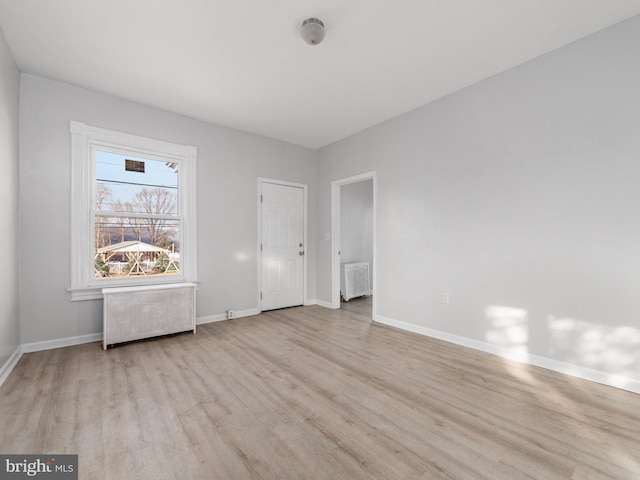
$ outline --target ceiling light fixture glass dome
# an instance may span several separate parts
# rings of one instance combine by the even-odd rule
[[[307,18],[302,24],[302,37],[305,41],[307,43],[311,45],[316,45],[322,42],[325,36],[325,32],[324,23],[320,20],[316,18]]]

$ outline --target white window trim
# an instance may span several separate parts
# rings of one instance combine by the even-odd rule
[[[101,288],[112,287],[188,282],[197,282],[196,222],[196,166],[197,150],[195,146],[182,145],[119,132],[91,126],[81,122],[70,121],[72,166],[71,171],[71,285],[69,289],[72,301],[102,299]],[[121,279],[104,279],[96,280],[93,275],[93,266],[94,246],[93,221],[91,213],[93,199],[94,167],[90,157],[92,148],[100,147],[125,149],[143,158],[161,158],[181,164],[178,193],[179,197],[180,215],[183,220],[180,231],[181,256],[179,277],[172,275],[167,277],[155,276]]]

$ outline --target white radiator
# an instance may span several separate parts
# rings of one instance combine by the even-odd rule
[[[195,283],[179,283],[160,285],[101,289],[104,297],[103,318],[103,346],[105,350],[111,345],[118,343],[186,331],[196,331],[195,301]]]
[[[345,301],[349,301],[352,298],[362,296],[367,296],[371,294],[370,290],[369,275],[369,262],[359,262],[355,263],[341,264],[341,293]]]

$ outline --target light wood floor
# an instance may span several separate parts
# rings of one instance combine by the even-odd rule
[[[341,309],[349,311],[355,313],[359,314],[367,319],[372,319],[372,296],[367,296],[365,297],[358,297],[351,300],[347,302],[341,302]]]
[[[79,453],[80,479],[490,479],[640,479],[640,395],[525,366],[493,356],[374,323],[348,307],[333,311],[316,306],[281,310],[251,317],[200,326],[197,333],[133,343],[102,351],[99,343],[25,354],[0,391],[0,453]]]

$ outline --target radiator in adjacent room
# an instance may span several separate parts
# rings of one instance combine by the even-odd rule
[[[358,262],[356,263],[346,263],[341,265],[341,294],[346,302],[352,298],[362,296],[366,296],[371,295],[369,277],[369,262]]]
[[[104,297],[103,318],[103,349],[107,349],[109,345],[146,338],[187,331],[196,331],[195,299],[195,283],[178,283],[159,285],[112,288],[103,288],[102,292]]]

